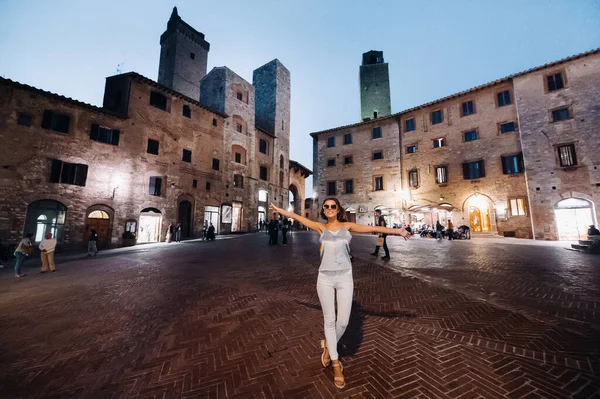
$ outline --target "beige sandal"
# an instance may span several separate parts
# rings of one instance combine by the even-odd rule
[[[334,376],[334,385],[339,389],[343,389],[345,386],[345,378],[342,376]],[[338,360],[338,364],[333,364],[333,367],[336,368],[340,368],[340,372],[343,372],[343,365]]]
[[[323,367],[328,367],[331,363],[331,359],[329,358],[327,363],[325,360],[326,356],[328,356],[328,350],[326,342],[326,340],[321,340],[321,348],[323,348],[323,352],[321,358],[321,360]]]

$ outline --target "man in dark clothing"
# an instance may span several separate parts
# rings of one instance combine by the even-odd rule
[[[436,239],[441,240],[443,239],[442,233],[444,229],[444,227],[438,220],[436,224]]]
[[[268,231],[270,239],[269,241],[269,245],[278,245],[278,230],[277,221],[273,220],[272,219],[269,223],[268,227]]]
[[[387,244],[387,234],[381,234],[378,236],[383,238],[383,247],[385,254],[385,256],[381,258],[383,259],[381,260],[390,260],[389,250]],[[386,227],[387,225],[385,219],[382,215],[381,210],[376,210],[375,213],[375,217],[377,221],[376,223],[379,227],[380,226]],[[374,252],[370,254],[376,257],[377,257],[379,252],[380,246],[376,246]]]
[[[181,223],[177,223],[177,224],[175,227],[175,240],[176,242],[180,242],[181,240]]]
[[[590,225],[588,231],[588,236],[596,236],[600,235],[600,230],[599,230],[594,226],[596,225]]]
[[[283,245],[287,245],[287,235],[289,227],[290,221],[286,218],[283,219],[282,230],[282,243]]]

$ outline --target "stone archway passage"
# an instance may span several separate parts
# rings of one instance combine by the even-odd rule
[[[107,246],[110,240],[109,232],[110,228],[110,217],[107,212],[100,210],[95,210],[88,213],[87,217],[87,221],[86,230],[84,238],[84,243],[86,246],[91,234],[91,230],[94,229],[98,235],[97,248],[103,248]]]
[[[289,200],[291,206],[292,204],[293,208],[293,212],[299,215],[302,215],[302,198],[300,198],[299,191],[297,187],[293,184],[289,186],[290,199]]]
[[[66,206],[58,201],[46,199],[32,202],[28,205],[24,233],[34,233],[35,242],[41,242],[46,233],[51,233],[60,245],[63,240],[63,229],[65,222],[67,211]]]

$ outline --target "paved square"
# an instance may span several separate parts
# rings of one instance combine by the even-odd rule
[[[572,252],[553,244],[491,239],[451,242],[417,238],[406,243],[391,237],[392,260],[386,263],[369,257],[375,239],[359,235],[353,239],[355,298],[350,324],[341,344],[347,386],[344,390],[335,389],[331,369],[321,368],[319,342],[322,337],[322,317],[315,288],[318,263],[318,237],[312,233],[295,233],[289,246],[268,247],[266,234],[237,236],[210,243],[197,241],[143,246],[104,252],[95,258],[57,257],[59,273],[38,275],[35,260],[26,261],[27,278],[15,281],[8,269],[0,275],[0,398],[120,398],[124,397],[175,398],[323,398],[334,397],[373,398],[600,398],[600,321],[598,317],[600,298],[600,257]]]

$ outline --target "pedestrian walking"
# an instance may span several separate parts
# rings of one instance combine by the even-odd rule
[[[208,221],[205,220],[203,225],[202,232],[202,240],[206,240],[207,236],[208,226]]]
[[[40,243],[39,248],[41,252],[41,263],[42,261],[41,273],[46,273],[49,268],[52,273],[56,271],[54,259],[54,254],[57,242],[56,238],[53,238],[52,233],[48,232],[45,236],[44,240]]]
[[[269,209],[286,217],[297,220],[307,227],[319,233],[321,246],[321,262],[317,282],[317,291],[324,318],[324,327],[325,339],[321,341],[322,352],[321,361],[324,368],[333,365],[335,387],[340,389],[345,387],[342,365],[339,360],[337,345],[345,331],[349,321],[352,303],[354,285],[352,275],[352,265],[349,256],[349,244],[352,237],[350,233],[374,233],[400,235],[407,239],[411,236],[405,229],[392,229],[381,226],[368,226],[347,222],[345,212],[337,198],[329,197],[324,200],[320,215],[327,223],[316,222],[296,214],[277,207],[271,203]],[[336,296],[337,298],[337,317],[336,314]]]
[[[380,234],[377,242],[374,252],[370,254],[376,257],[378,256],[380,247],[383,246],[384,251],[385,255],[382,258],[382,260],[390,260],[390,256],[389,251],[387,244],[387,234]],[[387,227],[385,219],[382,215],[381,210],[375,210],[375,218],[377,219],[376,226]]]
[[[98,251],[97,246],[98,235],[95,229],[92,228],[90,232],[90,236],[88,242],[88,257],[91,256],[96,256]]]
[[[177,224],[175,227],[175,240],[176,242],[180,242],[181,240],[181,223],[177,223]]]
[[[447,225],[447,232],[448,240],[453,240],[454,236],[454,227],[452,222],[449,218]]]
[[[170,243],[172,239],[173,235],[173,227],[172,223],[169,223],[169,225],[167,229],[166,237],[165,238],[165,242]]]
[[[33,236],[33,233],[28,233],[25,238],[20,241],[14,253],[15,258],[16,256],[15,271],[15,278],[20,278],[26,276],[26,274],[22,273],[22,266],[25,260],[25,258],[31,254],[33,250],[33,244],[32,240]]]
[[[287,236],[289,228],[289,219],[285,218],[284,218],[282,226],[282,243],[283,245],[287,245]]]
[[[259,231],[262,231],[263,229],[264,223],[262,219],[259,222]]]
[[[214,241],[215,239],[215,228],[211,222],[208,228],[207,233],[207,240],[211,240]]]
[[[436,239],[441,240],[442,240],[442,231],[444,230],[444,226],[441,224],[439,220],[438,220],[436,224]]]
[[[278,222],[274,220],[271,220],[268,226],[268,233],[270,238],[269,241],[269,245],[278,245]]]

